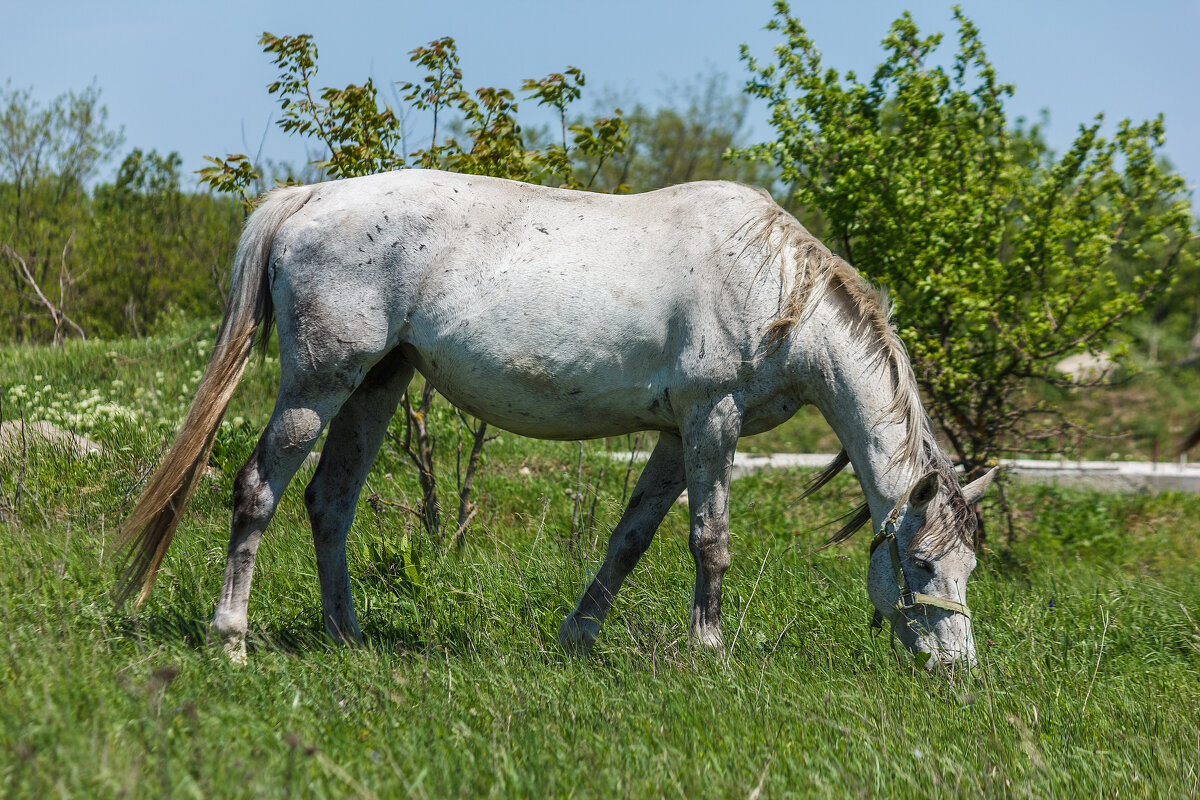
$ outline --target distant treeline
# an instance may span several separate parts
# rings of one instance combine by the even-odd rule
[[[188,314],[218,315],[222,307],[222,280],[244,215],[236,200],[184,190],[180,156],[132,149],[123,158],[112,183],[94,183],[100,168],[113,160],[124,137],[110,127],[95,85],[80,93],[69,93],[42,107],[27,89],[0,92],[0,280],[6,288],[0,294],[0,340],[29,342],[60,341],[68,336],[107,337],[145,334],[166,309],[176,307]]]

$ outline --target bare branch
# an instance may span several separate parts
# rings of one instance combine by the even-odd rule
[[[54,343],[57,345],[62,343],[61,329],[64,322],[68,323],[82,338],[86,337],[81,327],[67,316],[48,299],[29,269],[25,260],[8,244],[3,244],[3,253],[19,265],[21,275],[34,291],[41,302],[46,308],[54,324]],[[64,247],[64,259],[66,251]]]

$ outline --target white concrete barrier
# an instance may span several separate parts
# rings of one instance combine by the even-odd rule
[[[1076,461],[1061,459],[1003,459],[1000,463],[1003,470],[1015,480],[1092,488],[1109,491],[1177,491],[1200,492],[1200,463],[1112,461]],[[753,454],[737,452],[732,475],[736,478],[766,469],[821,468],[832,462],[833,454]],[[628,461],[630,452],[611,454],[615,459]],[[638,454],[639,461],[648,457],[647,452]],[[852,467],[847,467],[847,472],[853,472]]]

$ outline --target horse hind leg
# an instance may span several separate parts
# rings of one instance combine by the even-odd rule
[[[311,523],[322,599],[323,618],[327,634],[336,642],[351,643],[362,640],[354,609],[346,555],[347,536],[353,521],[359,496],[391,419],[413,374],[413,369],[396,349],[374,366],[333,419],[317,470],[305,493],[306,505]]]
[[[231,529],[222,589],[211,625],[213,632],[223,640],[227,654],[235,661],[244,662],[248,602],[257,551],[261,536],[274,514],[284,490],[312,448],[323,429],[361,381],[370,358],[346,359],[335,369],[315,371],[300,366],[291,355],[292,349],[281,332],[281,358],[283,379],[272,415],[251,456],[235,478]]]
[[[224,641],[226,652],[235,661],[244,661],[248,600],[258,546],[263,532],[273,516],[285,488],[312,448],[321,431],[343,398],[332,396],[309,396],[304,393],[282,389],[271,417],[252,454],[235,478],[233,498],[233,515],[222,589],[211,625],[214,632]]]
[[[659,525],[685,485],[682,442],[677,435],[663,432],[636,484],[630,500],[620,520],[610,536],[606,556],[594,579],[580,598],[575,609],[562,623],[558,635],[559,644],[570,654],[584,655],[590,650],[623,582],[648,547]]]

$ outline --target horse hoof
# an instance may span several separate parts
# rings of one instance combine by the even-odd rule
[[[593,621],[587,620],[579,621],[575,615],[571,614],[564,620],[559,629],[557,639],[560,646],[568,655],[576,657],[586,657],[589,653],[598,633],[598,628]]]
[[[240,666],[244,666],[248,663],[246,643],[244,638],[239,636],[233,636],[225,639],[223,646],[223,650],[227,658],[234,664]]]
[[[356,626],[353,628],[344,630],[327,624],[326,633],[335,645],[351,648],[361,647],[364,641],[362,633]]]
[[[726,655],[722,636],[718,628],[699,627],[691,629],[689,638],[693,648],[722,657]]]
[[[210,643],[220,642],[225,655],[232,663],[244,666],[247,662],[246,629],[230,624],[224,624],[219,618],[215,618],[209,626],[206,640]]]

